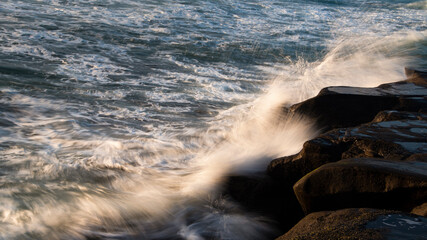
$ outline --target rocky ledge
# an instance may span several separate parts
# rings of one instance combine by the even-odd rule
[[[317,96],[284,110],[285,114],[297,114],[312,118],[323,133],[314,139],[307,141],[299,153],[273,160],[269,165],[265,174],[258,176],[230,176],[224,187],[224,193],[236,200],[251,211],[256,211],[277,221],[277,227],[285,234],[278,239],[426,239],[427,225],[426,217],[427,213],[427,73],[405,69],[408,80],[381,85],[375,88],[329,87],[322,90]],[[401,223],[410,224],[405,227]]]
[[[353,208],[334,211],[325,211],[312,213],[307,216],[288,232],[277,239],[281,240],[294,239],[305,240],[358,239],[371,240],[388,239],[425,239],[423,237],[427,231],[427,218],[397,211],[362,208]]]

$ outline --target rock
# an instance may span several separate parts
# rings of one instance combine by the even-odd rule
[[[419,76],[426,78],[427,78],[427,72],[425,72],[413,69],[406,67],[404,68],[405,74],[409,79],[415,77],[421,77]]]
[[[427,114],[420,113],[414,112],[408,112],[392,110],[385,111],[379,112],[375,117],[372,122],[374,123],[377,122],[393,121],[402,120],[423,120],[427,119]]]
[[[280,229],[288,229],[302,217],[303,213],[295,196],[292,187],[301,178],[313,170],[327,163],[339,161],[343,158],[360,157],[377,157],[399,160],[404,160],[409,157],[413,157],[415,161],[421,157],[415,158],[416,154],[423,154],[424,148],[418,150],[413,144],[425,144],[425,134],[409,131],[413,129],[417,129],[422,127],[426,124],[424,120],[418,120],[418,116],[424,116],[417,113],[401,113],[401,115],[413,120],[392,121],[368,124],[355,128],[333,130],[305,143],[303,149],[299,154],[277,159],[270,163],[267,170],[268,176],[257,177],[253,176],[230,176],[224,186],[224,192],[247,208],[263,214],[277,221]],[[400,112],[395,112],[386,116],[397,116]],[[412,146],[409,150],[403,146]]]
[[[406,161],[412,161],[427,162],[427,153],[416,153],[418,154],[414,154],[407,158]]]
[[[340,140],[349,144],[347,150],[342,153],[342,159],[361,157],[377,157],[398,160],[403,160],[414,154],[419,154],[427,152],[427,127],[427,120],[400,120],[398,121],[390,121],[366,124],[359,127],[348,129],[344,131],[337,131],[330,133],[336,135]]]
[[[261,194],[257,198],[264,198],[264,204],[272,206],[280,202],[279,200],[275,202],[269,202],[268,198],[275,199],[279,199],[283,202],[287,199],[295,198],[290,190],[295,183],[305,175],[327,163],[336,162],[343,159],[354,158],[372,157],[400,161],[426,161],[426,135],[423,129],[427,126],[425,115],[419,113],[399,112],[390,112],[380,113],[376,121],[379,121],[381,115],[384,120],[393,119],[393,121],[377,122],[362,125],[354,128],[340,129],[333,130],[321,135],[320,136],[305,143],[302,150],[298,154],[273,160],[268,166],[267,173],[275,183],[275,187],[272,188],[271,195]],[[292,211],[276,211],[278,216],[284,213],[287,217]],[[287,227],[292,221],[286,224]],[[298,208],[292,205],[292,208]]]
[[[368,207],[375,208],[392,209],[404,211],[411,211],[414,207],[419,205],[427,199],[427,163],[423,162],[399,162],[375,159],[363,158],[365,159],[349,159],[324,165],[305,176],[294,185],[294,191],[303,209],[306,213],[352,207]]]
[[[348,158],[365,157],[385,158],[396,160],[404,160],[412,156],[412,159],[419,161],[427,151],[427,115],[423,109],[427,109],[427,86],[421,83],[427,83],[427,78],[421,72],[406,69],[409,80],[381,85],[376,88],[332,87],[323,89],[319,95],[302,103],[290,107],[290,113],[296,112],[315,117],[319,116],[318,120],[326,129],[345,126],[351,126],[366,122],[373,121],[361,126],[345,129],[335,129],[305,143],[302,150],[298,154],[273,160],[268,166],[267,174],[277,181],[281,182],[283,186],[291,186],[307,173],[324,164]],[[390,110],[380,111],[386,109],[405,109],[413,112]],[[418,79],[416,83],[411,80]]]
[[[342,158],[361,157],[379,157],[391,159],[402,160],[413,154],[421,154],[427,152],[427,120],[424,119],[420,120],[408,120],[390,121],[366,124],[355,128],[348,129],[341,136],[338,132],[336,135],[344,141],[352,143],[348,150],[342,154]]]
[[[427,83],[426,83],[425,79],[427,79],[427,72],[424,72],[407,68],[405,68],[405,75],[407,76],[408,80],[408,81],[427,87]]]
[[[302,150],[297,154],[273,160],[269,165],[267,171],[267,176],[230,176],[225,182],[224,193],[236,200],[249,210],[257,212],[276,220],[280,229],[285,232],[303,216],[303,212],[293,191],[293,185],[305,175],[327,163],[336,162],[346,158],[375,157],[398,161],[408,161],[421,162],[427,149],[426,133],[427,93],[427,81],[424,77],[413,73],[410,79],[401,82],[381,85],[375,88],[330,87],[322,90],[316,97],[283,110],[288,114],[301,114],[316,119],[317,125],[325,131],[335,128],[339,128],[325,133],[305,143]],[[413,203],[408,200],[405,209],[409,209],[420,202]],[[366,194],[362,194],[362,202],[369,199],[363,199]],[[380,198],[383,202],[387,203],[384,198]],[[319,184],[325,182],[320,179]]]
[[[419,215],[422,216],[427,217],[427,202],[424,203],[414,208],[411,212],[413,214]]]
[[[290,187],[284,188],[279,182],[275,181],[268,176],[264,175],[265,176],[229,176],[224,186],[224,194],[231,197],[238,202],[244,207],[276,221],[277,225],[276,227],[284,233],[297,223],[304,215],[300,205],[294,194],[293,189]]]
[[[379,215],[376,220],[368,222],[365,226],[366,229],[377,229],[382,232],[385,239],[427,239],[426,233],[427,231],[427,218],[415,215],[411,215],[406,213],[401,212],[401,213],[390,214],[384,215]]]
[[[425,114],[393,111],[395,112],[386,111],[388,112],[381,112],[375,117],[376,121],[371,123],[352,128],[342,129],[336,129],[323,134],[316,138],[305,143],[302,150],[298,154],[280,158],[274,160],[268,165],[267,174],[277,181],[280,181],[289,186],[293,184],[306,174],[319,167],[327,163],[338,161],[342,159],[367,157],[384,158],[391,160],[413,160],[422,161],[427,151],[427,119]],[[404,120],[397,120],[381,122],[376,122],[382,119],[403,119]]]
[[[303,149],[296,155],[279,158],[272,161],[267,168],[267,174],[277,181],[281,182],[283,185],[291,187],[302,177],[306,174],[328,162],[334,162],[340,160],[343,152],[348,148],[348,143],[341,141],[337,141],[332,138],[334,134],[328,135],[325,134],[303,144]]]
[[[379,111],[387,109],[396,109],[400,100],[393,96],[386,97],[382,96],[369,96],[345,94],[333,93],[326,89],[317,96],[315,98],[309,99],[301,103],[294,105],[290,108],[291,112],[303,115],[313,119],[315,119],[317,127],[324,130],[324,131],[336,128],[354,126],[371,121]]]
[[[427,223],[427,218],[419,217],[404,213],[394,211],[363,208],[361,209],[345,209],[337,211],[328,211],[312,213],[303,219],[287,233],[276,239],[279,240],[310,240],[314,239],[319,240],[328,240],[332,239],[337,240],[345,239],[347,240],[358,239],[360,240],[369,239],[373,240],[378,239],[426,239]]]
[[[318,127],[325,130],[330,130],[336,128],[350,127],[365,123],[372,121],[378,112],[385,110],[395,110],[416,112],[420,111],[427,112],[427,78],[416,77],[409,80],[394,83],[384,84],[374,88],[342,87],[328,87],[321,90],[319,94],[315,97],[290,107],[289,112],[302,115],[307,116],[315,120]]]

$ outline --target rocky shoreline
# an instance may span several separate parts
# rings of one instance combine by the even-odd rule
[[[413,70],[405,69],[407,80],[381,85],[375,88],[337,87],[329,87],[324,89],[315,97],[285,109],[285,114],[303,115],[314,120],[318,128],[324,130],[321,135],[305,143],[302,150],[297,154],[276,159],[271,162],[262,176],[230,176],[224,186],[224,194],[236,200],[249,210],[267,216],[276,221],[282,236],[274,236],[281,240],[288,239],[427,239],[427,73]]]

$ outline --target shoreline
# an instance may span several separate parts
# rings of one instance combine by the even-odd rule
[[[323,130],[320,135],[306,142],[300,152],[294,155],[282,157],[271,161],[263,176],[229,176],[224,185],[223,193],[243,205],[248,211],[257,212],[274,220],[280,232],[278,239],[353,239],[382,239],[387,236],[398,236],[410,239],[424,239],[423,234],[427,229],[427,73],[405,68],[406,80],[381,85],[374,88],[342,87],[328,87],[321,90],[318,95],[284,110],[287,114],[300,115],[314,120],[318,128]],[[379,222],[382,217],[395,215],[406,221],[407,225],[398,227],[389,222],[396,217]]]

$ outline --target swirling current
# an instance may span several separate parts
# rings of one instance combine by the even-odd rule
[[[309,119],[281,117],[281,108],[316,95],[321,88],[332,85],[371,86],[404,79],[403,68],[409,66],[423,70],[427,69],[427,1],[399,0],[286,0],[248,1],[212,0],[200,1],[178,0],[0,0],[0,239],[268,239],[275,230],[271,221],[264,216],[242,210],[238,204],[221,195],[221,182],[229,173],[254,174],[263,171],[271,159],[299,152],[304,142],[318,134]]]

